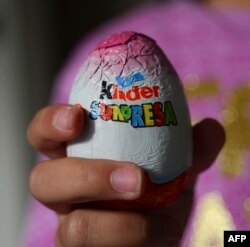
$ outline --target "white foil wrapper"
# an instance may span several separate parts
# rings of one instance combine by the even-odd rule
[[[86,110],[86,127],[82,136],[67,146],[67,152],[68,156],[132,161],[147,171],[152,181],[156,183],[164,183],[180,175],[191,165],[192,147],[192,137],[190,119],[186,102],[181,84],[175,71],[166,57],[153,40],[141,34],[130,32],[123,32],[112,36],[98,44],[83,64],[73,84],[69,99],[69,104],[81,104]]]

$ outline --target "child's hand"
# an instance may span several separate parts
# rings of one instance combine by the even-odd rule
[[[143,185],[145,181],[145,176],[142,170],[133,163],[108,160],[101,160],[77,158],[66,158],[66,142],[74,139],[84,131],[84,112],[79,108],[67,105],[55,105],[43,109],[35,116],[28,129],[28,138],[33,147],[48,156],[51,160],[43,162],[34,167],[30,176],[30,190],[34,197],[42,203],[56,211],[59,219],[58,229],[55,240],[58,247],[64,246],[68,247],[83,246],[116,246],[120,247],[127,246],[169,246],[173,247],[179,245],[192,204],[193,189],[198,174],[212,163],[224,143],[224,132],[220,125],[213,120],[206,120],[194,126],[194,163],[193,175],[186,190],[174,205],[156,212],[141,213],[137,212],[114,211],[101,209],[87,208],[85,204],[92,201],[117,199],[130,200],[138,198],[143,191]]]

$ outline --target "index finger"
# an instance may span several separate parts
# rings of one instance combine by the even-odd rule
[[[84,127],[84,110],[76,106],[69,105],[65,104],[59,105],[54,105],[46,107],[39,111],[35,116],[31,122],[28,128],[27,133],[27,137],[31,145],[37,150],[41,152],[50,158],[58,158],[66,156],[66,151],[65,146],[66,142],[74,139],[79,136],[82,131]]]

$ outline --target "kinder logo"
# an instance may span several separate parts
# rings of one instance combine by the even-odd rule
[[[133,86],[131,89],[127,90],[119,89],[119,86],[115,84],[108,84],[108,86],[106,81],[102,81],[102,87],[100,95],[100,99],[106,99],[104,98],[116,100],[119,99],[125,101],[135,101],[143,99],[157,98],[159,95],[159,86],[151,86],[153,87],[145,86],[141,87],[137,86]]]
[[[233,246],[235,247],[239,246],[246,247],[244,246],[249,247],[250,245],[250,231],[224,231],[224,246],[227,247]]]
[[[93,120],[100,118],[105,121],[130,122],[133,128],[138,128],[145,127],[177,125],[177,120],[175,112],[171,102],[170,101],[160,102],[155,101],[158,99],[160,87],[156,85],[154,86],[137,86],[139,85],[131,86],[138,81],[144,80],[144,77],[138,72],[124,78],[116,77],[117,84],[109,84],[105,81],[102,81],[102,86],[100,96],[101,101],[93,101],[90,106],[91,111],[89,117]],[[105,99],[114,100],[121,100],[125,102],[119,105],[115,104],[106,104],[101,100]],[[142,104],[136,104],[130,105],[125,103],[130,102],[135,102],[143,99],[146,100],[154,99],[155,103],[149,102]]]

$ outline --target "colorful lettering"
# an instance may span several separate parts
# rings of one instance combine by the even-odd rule
[[[89,115],[90,119],[95,120],[99,117],[97,116],[100,116],[100,113],[99,102],[95,101],[93,101],[90,106],[91,111]]]
[[[93,120],[97,120],[99,116],[102,120],[107,121],[130,122],[133,128],[151,127],[155,126],[159,127],[164,126],[177,125],[177,120],[175,112],[173,107],[170,101],[149,103],[144,103],[141,105],[132,105],[122,104],[118,105],[114,104],[105,104],[104,101],[96,102],[98,101],[93,101],[90,106],[90,111],[89,118]],[[139,85],[132,86],[134,82],[144,80],[144,77],[138,72],[133,73],[133,74],[123,78],[119,76],[115,78],[118,84],[107,84],[107,81],[102,81],[102,86],[100,96],[100,100],[108,99],[117,100],[121,100],[126,102],[131,101],[145,100],[153,98],[158,98],[159,94],[160,86],[156,85],[152,86],[149,85],[145,86],[137,86]],[[129,89],[125,90],[122,89],[126,87],[130,87]]]
[[[153,106],[153,110],[155,114],[155,125],[160,127],[161,126],[164,124],[164,114],[162,110],[162,103],[160,102],[155,102]]]
[[[90,108],[91,110],[89,117],[93,120],[95,120],[99,117],[105,121],[112,120],[110,121],[129,122],[129,120],[131,124],[134,128],[151,127],[155,126],[159,127],[164,126],[177,125],[177,120],[175,112],[171,102],[165,101],[163,105],[161,102],[149,103],[145,103],[141,105],[128,105],[124,104],[118,105],[115,104],[109,105],[102,102],[99,103],[95,101],[93,101]]]
[[[165,123],[165,125],[177,125],[177,121],[175,113],[172,105],[171,102],[167,101],[165,101],[164,106]]]
[[[115,121],[122,121],[122,122],[124,121],[124,117],[119,107],[120,106],[114,105],[111,106],[112,108],[113,115],[112,120]]]
[[[134,128],[140,127],[144,127],[144,123],[142,119],[143,112],[141,106],[137,105],[132,105],[131,108],[132,112],[131,123]]]
[[[127,105],[120,105],[121,112],[124,117],[124,119],[126,122],[130,120],[132,112],[130,107]]]
[[[144,104],[142,105],[144,112],[144,117],[145,125],[149,127],[152,126],[154,126],[154,119],[153,108],[151,103],[146,103],[148,104]]]
[[[100,103],[100,115],[102,119],[106,121],[111,119],[113,114],[112,107],[109,105],[103,104],[105,103]]]

